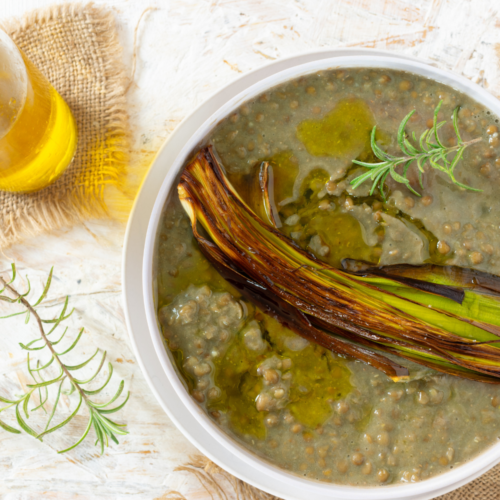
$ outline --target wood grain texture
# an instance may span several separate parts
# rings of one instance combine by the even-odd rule
[[[133,172],[149,164],[155,152],[183,118],[206,98],[239,75],[276,59],[309,50],[343,46],[358,46],[392,50],[421,58],[437,66],[461,73],[500,97],[500,5],[490,0],[190,0],[139,1],[100,0],[96,4],[107,4],[116,13],[126,64],[131,65],[135,24],[145,8],[156,7],[143,20],[138,32],[137,69],[129,92],[131,119],[134,131]],[[14,259],[39,289],[51,266],[55,265],[54,285],[45,310],[51,315],[65,295],[70,294],[76,313],[70,324],[74,334],[79,325],[85,326],[85,353],[97,346],[106,349],[116,368],[116,379],[123,378],[132,394],[131,401],[118,419],[127,421],[130,432],[119,447],[112,447],[100,458],[90,441],[67,455],[58,455],[54,451],[78,438],[85,422],[81,417],[66,432],[40,443],[27,436],[13,436],[0,430],[0,498],[10,500],[47,498],[54,499],[159,499],[176,498],[170,491],[177,491],[190,500],[211,498],[193,475],[174,470],[196,452],[165,415],[148,389],[129,346],[122,307],[120,270],[124,224],[112,221],[91,221],[25,242],[0,255],[0,269],[7,269],[10,261]],[[0,390],[3,395],[15,393],[27,381],[23,354],[17,342],[31,338],[34,330],[25,329],[21,320],[0,321]],[[3,4],[0,20],[51,4],[54,0],[20,0]],[[33,415],[33,422],[42,417]]]

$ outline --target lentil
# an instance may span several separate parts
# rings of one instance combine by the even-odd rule
[[[387,481],[389,477],[389,474],[387,470],[385,469],[379,469],[377,472],[377,478],[380,483],[383,483]]]
[[[470,254],[470,259],[471,263],[475,265],[480,264],[483,260],[483,255],[479,252],[475,251]]]

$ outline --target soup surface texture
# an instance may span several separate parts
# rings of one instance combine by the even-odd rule
[[[377,69],[338,69],[312,74],[275,87],[248,102],[218,124],[206,141],[214,147],[233,184],[251,206],[260,163],[267,160],[274,169],[274,196],[283,225],[281,231],[318,258],[338,268],[345,258],[368,261],[375,265],[431,263],[469,267],[500,275],[500,154],[497,116],[452,88],[413,74]],[[284,469],[312,479],[352,485],[370,485],[420,481],[463,464],[500,439],[500,387],[449,376],[401,359],[397,361],[410,368],[410,382],[398,384],[368,365],[338,356],[300,337],[254,307],[220,277],[199,250],[187,218],[174,191],[164,210],[158,234],[157,256],[158,318],[168,347],[191,394],[217,425],[248,449]],[[378,189],[370,195],[371,181],[352,189],[350,181],[367,170],[352,163],[352,159],[376,163],[370,144],[370,133],[375,125],[378,145],[391,154],[401,155],[396,139],[399,124],[411,110],[416,109],[405,130],[418,136],[432,125],[434,109],[442,101],[438,119],[447,121],[439,131],[444,145],[454,146],[456,138],[451,119],[454,109],[459,107],[459,129],[463,140],[483,139],[467,148],[455,171],[457,181],[482,191],[469,191],[452,183],[443,173],[426,165],[422,188],[418,183],[416,166],[410,167],[407,177],[421,196],[415,195],[402,184],[387,178],[384,198]]]

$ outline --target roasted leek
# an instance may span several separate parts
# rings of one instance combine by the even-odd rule
[[[261,166],[260,184],[263,199],[259,210],[253,211],[235,191],[212,149],[208,147],[200,151],[183,171],[178,187],[179,198],[191,221],[193,232],[203,252],[223,276],[259,307],[302,336],[342,355],[350,356],[370,364],[397,381],[408,379],[408,370],[380,352],[390,353],[446,373],[485,382],[500,383],[500,307],[498,277],[465,271],[449,279],[440,269],[428,266],[411,276],[405,267],[386,271],[366,266],[355,269],[336,269],[330,267],[299,247],[279,231],[279,218],[268,187],[273,174],[265,163]],[[473,273],[479,279],[478,287],[472,286],[469,279]]]

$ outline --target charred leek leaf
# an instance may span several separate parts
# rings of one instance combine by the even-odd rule
[[[361,275],[366,274],[378,274],[388,276],[397,279],[410,279],[442,284],[448,285],[452,287],[459,287],[464,295],[463,289],[469,289],[484,293],[496,294],[500,294],[500,279],[496,276],[491,274],[476,270],[454,266],[442,266],[431,264],[419,265],[399,264],[381,267],[374,267],[373,264],[349,259],[345,259],[342,263],[344,269]]]
[[[360,274],[331,268],[300,248],[278,230],[272,204],[272,197],[266,185],[271,174],[265,164],[261,168],[261,185],[265,199],[260,217],[245,203],[231,185],[210,147],[199,152],[185,170],[178,186],[179,197],[191,220],[193,231],[203,252],[224,277],[261,308],[304,337],[338,353],[359,359],[381,370],[394,380],[406,380],[407,370],[378,352],[388,352],[449,374],[492,383],[500,383],[500,302],[495,296],[481,294],[469,288],[464,291],[449,283],[440,283],[440,279],[408,279],[367,271]]]

